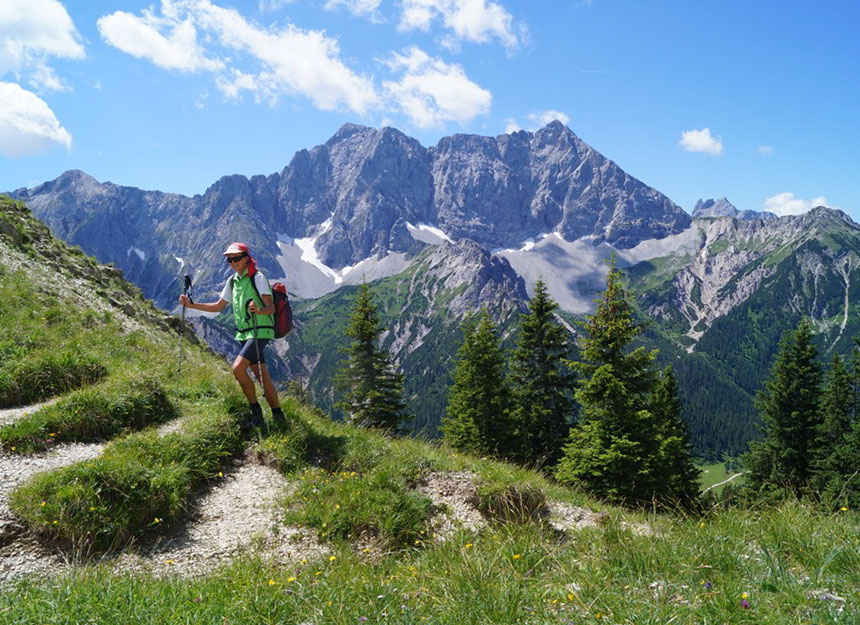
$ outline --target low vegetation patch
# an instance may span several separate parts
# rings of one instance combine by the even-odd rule
[[[8,359],[0,371],[0,407],[11,407],[31,404],[96,382],[107,374],[107,368],[91,355],[82,355],[71,350],[65,350],[58,353],[51,352],[34,355],[15,354],[16,358]]]
[[[57,402],[0,429],[0,446],[7,451],[26,453],[44,450],[59,442],[75,441],[79,442],[109,439],[125,430],[137,430],[152,424],[166,422],[178,416],[178,410],[174,402],[170,400],[160,382],[151,376],[129,382],[109,383],[78,390],[62,398]]]
[[[153,428],[109,443],[99,458],[35,476],[11,495],[10,508],[28,527],[49,539],[104,548],[121,546],[147,530],[167,525],[183,516],[186,499],[196,485],[218,473],[223,460],[242,448],[234,418],[221,410],[189,419],[182,431],[160,437]]]

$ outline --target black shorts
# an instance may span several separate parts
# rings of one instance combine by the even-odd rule
[[[250,361],[250,364],[265,363],[264,351],[266,346],[270,341],[270,339],[259,339],[249,338],[243,343],[239,342],[242,346],[240,351],[237,355]],[[257,348],[259,351],[259,361],[257,357]]]

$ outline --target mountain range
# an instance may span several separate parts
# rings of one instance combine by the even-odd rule
[[[756,432],[752,399],[767,371],[782,332],[804,315],[814,319],[822,352],[844,352],[860,327],[857,307],[860,258],[860,227],[840,211],[819,207],[804,215],[787,217],[735,208],[727,199],[699,200],[691,216],[663,194],[632,177],[557,121],[539,130],[491,137],[454,134],[428,149],[396,129],[345,125],[323,145],[299,151],[282,171],[266,176],[225,176],[194,197],[101,183],[81,171],[71,171],[37,187],[13,191],[60,237],[102,260],[116,265],[162,308],[174,308],[183,273],[194,277],[196,299],[212,301],[230,273],[220,254],[232,240],[246,241],[269,279],[283,278],[295,300],[299,331],[277,348],[279,376],[303,379],[324,406],[334,403],[331,375],[336,367],[353,284],[365,281],[374,283],[383,316],[383,341],[405,373],[416,428],[434,432],[444,409],[445,392],[463,316],[485,306],[500,325],[509,344],[516,338],[518,313],[526,309],[529,292],[539,278],[545,281],[571,334],[602,288],[610,256],[624,269],[648,328],[642,340],[661,349],[661,359],[676,366],[697,451],[707,456],[739,452]],[[230,336],[219,319],[201,319],[197,331],[217,349],[230,353]]]

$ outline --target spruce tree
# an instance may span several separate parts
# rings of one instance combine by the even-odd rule
[[[373,295],[368,285],[364,282],[359,287],[350,315],[350,322],[345,334],[352,340],[344,350],[346,357],[337,376],[337,385],[347,393],[338,406],[347,413],[347,421],[364,426],[395,430],[406,417],[402,389],[403,384],[402,375],[394,369],[387,351],[379,347],[380,326],[378,313],[373,301]]]
[[[659,455],[655,462],[663,474],[663,479],[657,482],[655,488],[655,496],[667,500],[678,500],[683,503],[689,503],[697,498],[699,491],[699,470],[696,468],[686,425],[681,418],[682,409],[677,382],[671,366],[667,366],[661,373],[652,394],[651,405],[660,442]]]
[[[660,452],[659,432],[651,404],[651,394],[655,384],[654,363],[657,351],[649,352],[642,347],[631,350],[626,349],[641,330],[635,320],[631,298],[623,287],[622,276],[612,257],[606,288],[598,302],[596,313],[587,317],[585,337],[581,341],[582,361],[571,363],[582,380],[574,394],[581,407],[579,422],[571,431],[563,456],[556,469],[556,477],[562,482],[577,485],[599,496],[626,503],[646,502],[662,490],[658,483],[666,477],[658,463]]]
[[[813,488],[827,501],[834,505],[848,504],[856,507],[860,495],[860,443],[860,427],[857,417],[860,406],[858,402],[858,378],[860,366],[860,350],[854,348],[848,369],[840,355],[835,355],[830,369],[826,377],[821,409],[822,413],[817,446],[818,456],[814,461]]]
[[[564,329],[553,317],[557,305],[548,294],[545,283],[539,280],[535,287],[535,293],[529,304],[529,313],[522,316],[520,338],[512,359],[511,376],[514,405],[514,419],[520,432],[521,462],[538,466],[556,464],[561,455],[561,450],[574,415],[573,388],[574,377],[570,369],[564,363],[569,351]]]
[[[745,460],[748,468],[747,482],[753,489],[765,492],[779,492],[785,490],[800,493],[808,487],[815,459],[819,456],[817,447],[821,417],[821,368],[813,342],[810,322],[804,318],[796,330],[787,332],[781,340],[779,351],[765,387],[756,397],[756,404],[763,424],[764,440],[752,442]]]
[[[453,383],[449,390],[449,396],[445,415],[440,426],[444,441],[456,449],[477,454],[491,454],[510,458],[515,438],[510,417],[510,392],[506,377],[506,362],[497,334],[497,328],[485,310],[478,315],[468,318],[463,326],[464,340],[458,351]]]

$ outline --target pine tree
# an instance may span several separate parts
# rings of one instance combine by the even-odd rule
[[[573,419],[575,409],[572,394],[574,378],[570,369],[563,362],[569,351],[564,329],[555,319],[553,314],[558,305],[550,298],[544,281],[537,281],[535,288],[535,294],[529,305],[529,313],[522,316],[522,329],[518,344],[512,359],[511,374],[514,402],[514,419],[520,432],[521,462],[539,466],[556,464],[561,455],[561,450]]]
[[[348,421],[364,426],[395,430],[406,417],[402,390],[403,384],[402,375],[394,369],[387,351],[379,347],[380,326],[378,313],[373,301],[373,295],[367,284],[363,282],[360,286],[351,311],[349,325],[345,334],[352,340],[345,350],[346,358],[337,376],[337,385],[346,391],[346,397],[337,405],[346,412]]]
[[[755,490],[770,492],[790,491],[799,493],[807,488],[813,469],[813,463],[818,455],[817,446],[821,417],[820,401],[821,393],[821,368],[813,342],[810,323],[805,318],[796,330],[787,332],[781,341],[779,351],[765,387],[756,397],[756,405],[763,423],[764,440],[752,442],[745,460],[748,470],[747,483]]]
[[[655,488],[655,495],[659,498],[667,500],[676,499],[688,504],[697,498],[699,491],[699,470],[696,468],[686,425],[681,418],[682,408],[679,395],[678,385],[671,366],[667,366],[661,373],[652,394],[651,405],[660,442],[659,456],[656,460],[657,467],[663,472],[663,480],[658,482]]]
[[[491,454],[510,458],[515,438],[510,417],[510,392],[506,377],[506,363],[497,334],[497,328],[485,310],[477,316],[468,318],[463,326],[464,340],[459,349],[453,383],[449,391],[449,397],[445,415],[440,426],[444,440],[456,449],[477,454]]]
[[[556,476],[560,481],[577,485],[608,499],[630,503],[650,501],[655,494],[663,491],[658,482],[666,477],[657,461],[660,456],[660,435],[651,405],[651,394],[655,384],[654,363],[656,352],[647,352],[642,346],[631,351],[626,348],[641,330],[635,320],[631,298],[623,287],[622,276],[612,257],[607,283],[594,315],[587,317],[586,335],[581,342],[583,361],[571,363],[579,374],[581,382],[575,393],[582,410],[578,424],[572,429],[563,456],[556,469]]]
[[[847,504],[855,507],[860,501],[860,464],[860,424],[857,417],[860,410],[858,403],[858,378],[860,374],[860,349],[854,348],[849,368],[846,368],[843,360],[839,355],[835,355],[826,379],[821,408],[822,412],[817,444],[818,457],[814,461],[813,488],[827,501],[835,505]]]

